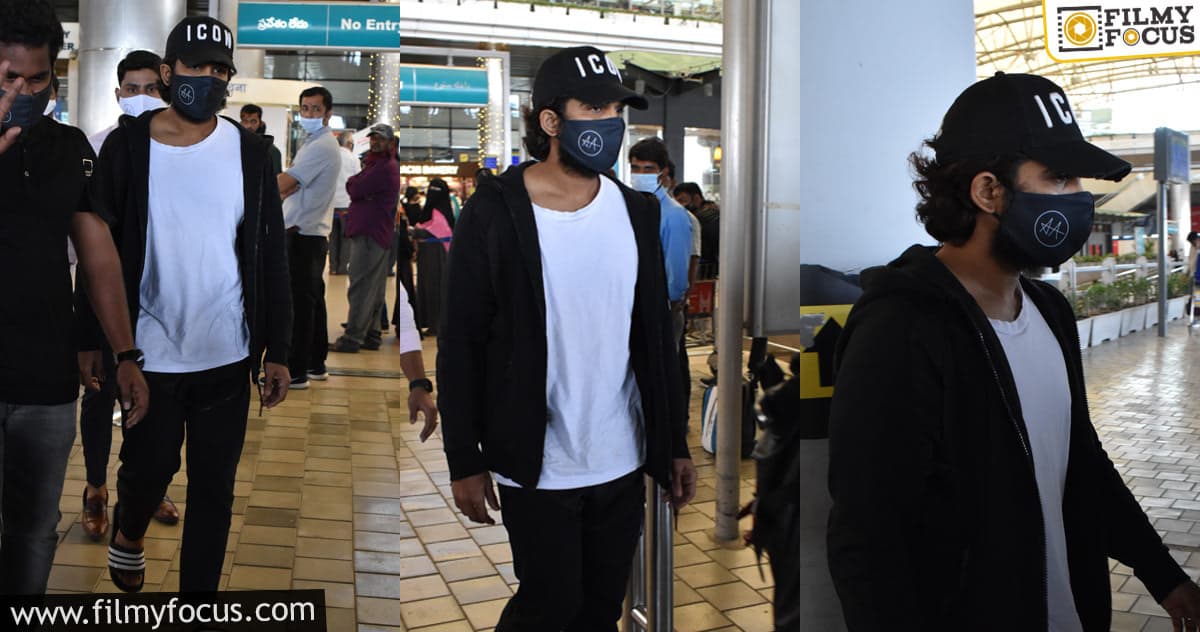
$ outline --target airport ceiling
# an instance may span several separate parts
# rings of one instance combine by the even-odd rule
[[[1172,57],[1095,62],[1059,63],[1051,59],[1044,46],[1045,31],[1042,0],[975,0],[977,72],[980,78],[989,77],[997,71],[1034,73],[1049,77],[1064,87],[1075,101],[1112,94],[1187,84],[1200,83],[1200,56]]]

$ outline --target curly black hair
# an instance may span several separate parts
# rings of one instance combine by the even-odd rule
[[[30,48],[47,47],[50,63],[53,65],[64,43],[64,32],[51,3],[46,0],[6,0],[0,3],[0,43],[21,45]]]
[[[932,237],[945,244],[962,245],[973,235],[977,215],[980,211],[971,198],[971,182],[977,174],[985,171],[994,174],[1006,190],[1006,196],[1011,199],[1018,168],[1028,159],[1016,154],[964,159],[944,162],[917,151],[908,157],[915,176],[914,187],[921,199],[916,208],[917,218]],[[924,147],[933,150],[936,145],[936,138],[924,142]]]
[[[563,101],[556,99],[550,103],[537,109],[526,106],[523,110],[523,114],[526,130],[523,142],[530,157],[540,161],[545,161],[549,155],[551,144],[551,137],[541,128],[540,117],[542,111],[549,109],[557,114],[560,119],[565,119]]]

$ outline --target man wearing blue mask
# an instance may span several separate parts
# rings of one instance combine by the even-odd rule
[[[277,176],[283,203],[284,221],[288,235],[288,255],[293,297],[293,333],[289,363],[292,390],[309,388],[309,371],[325,380],[325,363],[329,348],[323,275],[329,235],[332,227],[334,193],[342,163],[337,142],[328,125],[332,116],[333,98],[328,90],[319,86],[306,89],[300,93],[299,123],[307,135],[288,170]]]
[[[487,509],[502,510],[520,586],[500,616],[497,632],[615,630],[643,516],[645,475],[650,475],[679,508],[694,496],[696,477],[686,442],[686,426],[659,234],[658,203],[605,175],[619,157],[624,134],[623,106],[646,108],[646,99],[623,86],[616,65],[595,47],[577,47],[554,53],[538,70],[526,119],[526,148],[535,159],[484,181],[462,210],[449,255],[446,305],[438,331],[438,375],[445,448],[456,506],[474,523],[493,523]],[[493,487],[493,474],[500,487],[498,500]]]
[[[1111,629],[1110,557],[1128,566],[1172,618],[1175,630],[1195,631],[1200,620],[1200,590],[1176,562],[1103,448],[1089,416],[1077,329],[1070,304],[1055,287],[1023,276],[1021,271],[1057,266],[1081,250],[1093,230],[1094,196],[1081,188],[1080,177],[1119,180],[1132,170],[1129,163],[1084,140],[1062,88],[1039,76],[999,73],[966,89],[945,114],[940,131],[910,160],[916,174],[917,216],[939,247],[913,246],[890,265],[862,272],[864,293],[852,311],[836,350],[837,378],[831,409],[829,484],[833,505],[828,525],[828,563],[850,630],[941,630],[1091,632]]]
[[[265,361],[265,387],[259,392],[263,406],[272,407],[285,399],[291,381],[286,364],[291,333],[291,300],[280,198],[265,139],[216,114],[225,106],[228,82],[233,74],[233,33],[223,23],[208,17],[186,17],[170,31],[160,72],[160,93],[170,107],[123,118],[104,144],[96,177],[99,205],[114,216],[113,233],[122,262],[130,309],[141,346],[149,390],[155,401],[144,423],[125,427],[108,559],[109,575],[118,590],[139,591],[146,575],[143,536],[180,462],[180,448],[187,439],[187,511],[181,541],[180,590],[187,592],[217,590],[232,514],[234,482],[246,432],[252,385]],[[88,312],[79,305],[83,348],[96,348]]]
[[[59,536],[61,493],[75,434],[75,408],[81,372],[74,346],[74,319],[66,242],[69,234],[78,248],[81,281],[93,290],[93,308],[113,349],[119,352],[108,378],[116,383],[128,424],[138,424],[149,409],[148,388],[137,363],[120,264],[106,221],[112,218],[95,203],[95,157],[82,131],[42,115],[49,100],[54,61],[63,44],[63,30],[51,4],[44,0],[10,0],[0,4],[0,191],[0,261],[7,271],[0,283],[0,443],[0,595],[37,594],[45,592]]]

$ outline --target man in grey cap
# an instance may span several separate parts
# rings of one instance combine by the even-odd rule
[[[396,137],[391,126],[379,122],[369,132],[370,150],[365,159],[362,171],[348,179],[346,187],[351,199],[346,219],[345,236],[350,240],[349,285],[348,292],[349,312],[345,332],[330,348],[334,352],[357,353],[360,349],[377,350],[381,344],[378,314],[378,306],[383,303],[387,268],[387,260],[393,232],[394,216],[400,193],[399,168],[390,144]]]

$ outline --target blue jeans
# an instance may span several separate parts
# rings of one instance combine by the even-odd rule
[[[59,506],[68,459],[75,436],[75,403],[56,405],[16,405],[0,402],[0,535],[0,594],[41,594],[45,592],[57,545],[56,527],[61,517]]]

